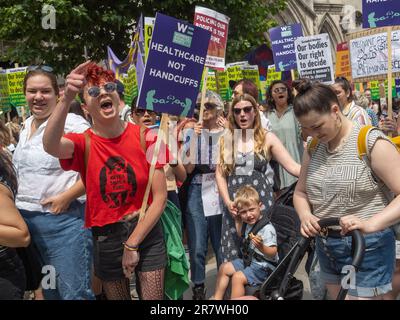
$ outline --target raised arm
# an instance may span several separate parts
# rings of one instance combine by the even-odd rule
[[[85,84],[86,69],[90,61],[87,61],[76,68],[67,76],[64,96],[60,100],[49,118],[43,137],[43,142],[44,150],[51,155],[60,159],[67,159],[72,158],[74,150],[74,143],[68,139],[63,138],[65,123],[69,108],[71,103],[75,97],[84,86]]]
[[[270,148],[273,158],[280,163],[285,170],[289,173],[294,176],[299,177],[300,171],[301,166],[296,162],[293,159],[289,153],[279,139],[275,134],[271,132],[267,132],[266,135],[267,135],[266,142]]]

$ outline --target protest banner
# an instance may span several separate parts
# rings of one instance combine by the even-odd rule
[[[372,81],[368,83],[369,88],[371,91],[371,99],[374,100],[379,100],[380,98],[380,82],[378,81]],[[384,96],[387,97],[388,95],[388,82],[386,79],[384,82],[385,91]],[[396,88],[394,80],[392,83],[392,92],[393,96],[396,96]]]
[[[242,67],[248,65],[248,62],[246,61],[240,61],[242,62],[238,62],[227,64],[226,67],[227,72],[228,76],[228,80],[230,84],[238,81],[242,79],[243,79],[243,71]]]
[[[26,106],[27,102],[26,103],[25,95],[23,91],[23,81],[25,77],[27,71],[27,67],[23,67],[20,68],[7,69],[8,89],[10,102],[13,106],[18,107]]]
[[[231,99],[232,93],[230,89],[228,76],[228,72],[226,71],[217,71],[216,74],[217,83],[218,87],[219,94],[224,101],[228,101]]]
[[[260,82],[260,78],[258,66],[256,65],[246,65],[242,67],[243,78],[246,79],[251,80],[255,85],[256,83],[259,93],[259,100],[263,99],[262,98]]]
[[[225,66],[225,55],[227,42],[229,23],[230,18],[225,15],[210,9],[198,6],[195,7],[194,25],[207,30],[211,31],[211,38],[209,44],[206,62],[206,66],[215,69],[220,70],[224,70]]]
[[[216,183],[215,173],[210,173],[208,174],[202,174],[202,186],[201,184],[202,192],[202,196],[203,210],[205,217],[219,215],[223,213],[221,199],[219,193],[218,187]]]
[[[352,80],[351,74],[350,55],[348,44],[348,42],[338,43],[336,53],[337,51],[336,58],[336,71],[335,73],[336,77],[344,77],[351,82]]]
[[[287,71],[292,70],[297,68],[296,59],[296,54],[294,45],[294,41],[299,37],[303,36],[302,28],[301,24],[293,24],[291,25],[281,26],[273,28],[269,30],[271,40],[272,48],[276,70],[281,71]]]
[[[400,25],[400,0],[363,0],[362,4],[363,20],[363,28],[372,28],[390,26]]]
[[[216,92],[218,92],[217,87],[216,72],[208,69],[209,68],[205,68],[209,71],[208,72],[207,89]]]
[[[382,80],[387,78],[389,57],[388,52],[387,30],[382,28],[380,29],[370,30],[353,34],[349,36],[350,62],[351,60],[352,78],[356,81],[361,82],[365,82],[373,80]],[[392,73],[400,73],[400,30],[392,30],[392,39],[391,43],[392,47]]]
[[[6,112],[10,111],[10,100],[9,96],[8,85],[7,70],[3,69],[1,70],[0,71],[0,109],[2,112]]]
[[[282,80],[282,72],[278,71],[276,71],[276,69],[275,65],[272,65],[268,66],[268,69],[266,81],[266,87],[268,88],[271,84],[273,81]]]
[[[145,62],[147,59],[148,53],[152,36],[154,28],[155,18],[153,17],[145,17],[144,23],[145,25],[144,29],[145,53]]]
[[[334,73],[331,52],[329,36],[327,33],[306,37],[300,37],[295,40],[295,46],[298,70],[301,78],[307,78],[314,81],[318,81],[327,84],[332,84],[334,80]]]
[[[124,98],[125,104],[130,106],[132,104],[132,100],[138,95],[138,87],[136,71],[136,67],[132,64],[129,69],[127,74],[123,74],[121,79],[124,85]]]
[[[193,113],[203,71],[210,37],[210,32],[201,28],[191,25],[187,23],[165,15],[157,13],[152,40],[149,50],[148,58],[138,100],[138,106],[157,112],[166,113],[186,117],[191,117]]]

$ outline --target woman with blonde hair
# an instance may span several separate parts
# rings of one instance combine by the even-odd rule
[[[222,220],[222,229],[221,250],[224,261],[230,261],[238,257],[239,241],[234,224],[238,219],[233,200],[236,192],[240,186],[248,184],[253,186],[261,196],[262,210],[265,214],[273,202],[272,185],[266,177],[267,164],[273,158],[285,168],[292,175],[299,176],[300,170],[300,165],[294,161],[275,134],[262,128],[261,121],[256,102],[252,96],[245,94],[235,98],[232,103],[228,117],[228,127],[225,134],[221,137],[219,161],[216,173],[216,179],[220,195],[226,207]]]

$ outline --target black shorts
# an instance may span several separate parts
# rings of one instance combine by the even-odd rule
[[[122,267],[122,258],[124,249],[123,244],[129,237],[138,223],[138,218],[128,221],[121,221],[101,227],[92,227],[93,241],[94,265],[94,272],[97,277],[104,281],[115,281],[125,278]],[[134,271],[147,272],[162,269],[167,265],[167,257],[162,226],[159,220],[154,227],[142,242],[139,247],[139,262]]]

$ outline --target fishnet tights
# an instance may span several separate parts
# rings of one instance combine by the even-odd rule
[[[129,285],[129,281],[128,277],[123,279],[114,281],[102,281],[103,289],[105,294],[107,298],[107,300],[131,300]]]
[[[164,273],[165,275],[164,269],[159,269],[154,271],[146,272],[137,272],[137,278],[136,285],[138,294],[140,300],[164,300]]]
[[[164,300],[164,269],[158,269],[158,270],[147,272],[137,272],[136,277],[136,287],[140,300]],[[129,279],[125,278],[124,279],[113,281],[102,281],[103,289],[108,300],[131,300],[130,290],[129,283]]]

